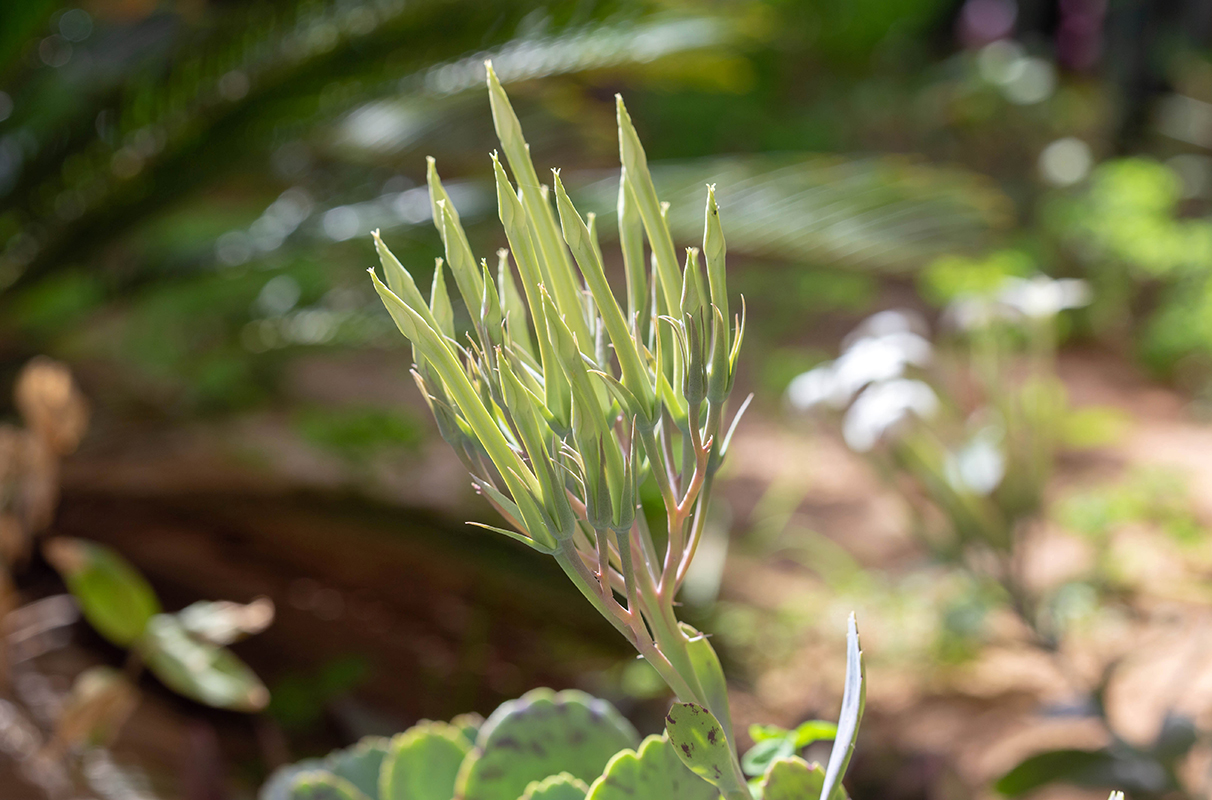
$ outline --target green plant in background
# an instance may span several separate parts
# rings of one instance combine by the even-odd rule
[[[683,266],[677,260],[665,210],[649,177],[645,154],[620,97],[617,106],[621,162],[618,213],[627,295],[625,311],[608,284],[593,217],[582,219],[554,171],[554,193],[541,185],[514,111],[489,63],[487,73],[494,123],[518,189],[493,154],[500,217],[511,248],[500,252],[496,271],[476,259],[431,159],[429,172],[430,202],[447,251],[426,300],[411,275],[376,236],[386,283],[371,271],[375,288],[414,350],[414,374],[446,440],[454,447],[479,489],[514,529],[490,528],[554,557],[581,592],[657,671],[678,699],[667,715],[665,737],[649,739],[635,752],[614,753],[637,744],[635,734],[599,701],[541,690],[498,710],[476,736],[474,748],[452,731],[426,734],[427,748],[443,737],[448,767],[442,775],[427,757],[411,760],[398,772],[385,762],[378,781],[365,784],[383,798],[423,796],[404,788],[432,781],[425,798],[612,797],[616,795],[751,798],[737,750],[722,665],[704,634],[677,620],[675,598],[703,533],[714,478],[732,435],[723,425],[743,331],[743,312],[731,325],[725,275],[725,243],[713,188],[708,188],[702,249],[688,248]],[[865,695],[856,628],[851,620],[845,698],[828,769],[807,765],[791,752],[771,761],[764,778],[766,798],[783,797],[774,787],[791,780],[829,800],[845,796],[840,783],[852,751]],[[341,779],[339,758],[326,775],[299,774],[290,783],[291,797],[359,796]],[[658,488],[665,515],[665,530],[651,531],[639,505],[639,486],[650,479]],[[474,331],[462,344],[456,338],[444,263],[470,312]],[[564,726],[581,717],[594,722],[591,730],[570,733]],[[644,264],[644,238],[652,248],[651,269]],[[412,742],[421,735],[406,733],[397,741]]]
[[[26,426],[0,425],[0,613],[6,625],[0,648],[0,693],[22,700],[22,707],[5,702],[4,737],[20,737],[25,744],[4,750],[48,796],[60,796],[71,787],[72,758],[88,748],[95,754],[115,738],[138,702],[137,679],[144,666],[175,692],[210,706],[248,712],[260,711],[270,699],[267,691],[253,672],[224,645],[266,628],[274,617],[273,603],[264,597],[247,605],[227,602],[198,602],[175,614],[166,614],[145,578],[115,550],[94,542],[57,536],[43,543],[42,552],[63,578],[70,593],[23,603],[14,582],[14,572],[28,563],[34,544],[53,521],[59,498],[59,461],[76,450],[88,427],[89,405],[66,365],[38,356],[25,365],[15,381],[14,401]],[[48,686],[36,663],[36,656],[59,646],[39,642],[49,631],[72,624],[81,614],[101,636],[129,653],[125,671],[97,665],[74,674],[70,690],[61,693]],[[41,697],[23,686],[41,685]]]
[[[58,570],[91,626],[113,644],[130,652],[128,678],[133,678],[144,665],[162,682],[176,693],[210,706],[248,712],[260,711],[269,702],[269,693],[254,672],[225,646],[268,627],[274,616],[273,604],[265,597],[246,605],[224,601],[199,601],[175,613],[166,613],[146,579],[114,549],[86,540],[57,537],[48,541],[43,548],[48,561]]]
[[[936,348],[927,337],[925,323],[908,312],[885,311],[865,321],[845,342],[841,356],[794,379],[787,398],[795,409],[839,413],[842,436],[851,449],[865,456],[904,495],[915,515],[917,531],[935,558],[968,574],[985,598],[950,611],[944,628],[966,629],[969,637],[979,632],[989,599],[1011,610],[1023,624],[1033,646],[1050,655],[1067,675],[1063,650],[1068,626],[1090,585],[1071,582],[1049,589],[1038,589],[1023,569],[1031,534],[1043,523],[1045,492],[1058,453],[1065,448],[1090,444],[1115,425],[1101,409],[1070,410],[1054,364],[1058,313],[1088,304],[1091,293],[1083,281],[1020,277],[1031,263],[1024,255],[1009,250],[982,260],[945,259],[922,274],[923,294],[949,303],[944,316],[956,330],[952,348]],[[1030,756],[996,783],[998,791],[1016,797],[1056,781],[1092,787],[1128,786],[1137,797],[1159,797],[1180,789],[1177,767],[1196,740],[1186,718],[1172,717],[1154,744],[1139,748],[1119,736],[1107,716],[1103,695],[1114,668],[1111,664],[1099,685],[1071,687],[1084,695],[1089,715],[1102,724],[1112,743],[1102,749],[1051,751]],[[1134,503],[1126,496],[1132,514],[1148,497]]]
[[[1094,170],[1087,185],[1079,191],[1058,194],[1041,205],[1042,230],[1084,270],[1097,290],[1091,317],[1099,330],[1117,337],[1136,334],[1136,349],[1144,361],[1157,372],[1168,375],[1176,373],[1197,384],[1206,382],[1212,359],[1212,233],[1212,224],[1204,217],[1185,216],[1181,207],[1185,191],[1183,178],[1173,167],[1144,157],[1107,161]]]
[[[840,410],[842,435],[849,448],[869,458],[889,480],[905,489],[924,541],[938,559],[962,565],[992,564],[986,578],[995,581],[1044,642],[1053,642],[1034,600],[1023,590],[1017,549],[1023,529],[1037,517],[1066,411],[1063,391],[1052,372],[1051,336],[1043,330],[1029,340],[1025,376],[1008,362],[1021,347],[1020,330],[997,318],[1007,307],[991,296],[964,296],[951,307],[951,314],[965,330],[958,374],[950,373],[928,338],[924,322],[909,313],[885,311],[867,320],[847,339],[841,356],[796,378],[788,387],[788,400],[797,410]],[[1045,329],[1049,320],[1034,319],[1031,323]]]

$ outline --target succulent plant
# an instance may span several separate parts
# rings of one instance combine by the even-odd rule
[[[702,249],[690,247],[679,265],[666,215],[648,171],[645,154],[621,98],[617,102],[621,161],[618,218],[627,292],[625,304],[616,299],[607,279],[593,217],[579,215],[555,170],[550,190],[540,183],[519,123],[490,64],[486,67],[493,119],[516,187],[494,153],[499,213],[510,249],[500,251],[495,275],[484,259],[477,261],[431,159],[428,174],[433,216],[446,248],[427,301],[406,269],[376,235],[386,283],[371,271],[374,284],[396,324],[413,344],[415,376],[445,439],[454,447],[479,488],[513,529],[492,528],[555,558],[583,594],[647,659],[681,700],[701,708],[718,721],[728,758],[721,785],[734,794],[746,792],[732,737],[725,682],[719,661],[704,635],[678,622],[673,603],[703,533],[712,485],[731,434],[722,428],[743,332],[743,313],[730,322],[725,273],[725,244],[713,187],[707,189]],[[638,507],[639,485],[651,476],[660,491],[666,516],[663,536],[654,537]],[[470,313],[474,335],[457,339],[446,281],[447,268]],[[652,249],[651,269],[645,268],[644,237]]]
[[[499,251],[496,271],[476,258],[431,158],[428,173],[433,218],[445,246],[428,297],[376,234],[385,283],[371,270],[372,281],[395,323],[413,344],[413,374],[444,436],[510,529],[484,525],[554,558],[585,597],[630,641],[677,695],[663,736],[643,740],[609,704],[580,693],[539,689],[503,705],[475,733],[473,746],[452,727],[427,721],[391,741],[376,786],[350,773],[350,750],[287,767],[265,784],[261,800],[554,800],[621,797],[750,800],[753,795],[738,758],[722,665],[705,635],[677,619],[674,601],[702,535],[714,479],[740,414],[723,428],[743,331],[743,310],[731,323],[725,276],[725,243],[713,186],[707,188],[702,250],[690,247],[679,265],[665,213],[647,168],[645,154],[621,98],[617,102],[621,162],[617,217],[627,295],[618,301],[608,283],[593,216],[581,218],[554,170],[551,189],[541,185],[519,123],[490,63],[486,70],[494,123],[517,189],[494,153],[499,213],[510,249]],[[838,743],[819,781],[820,800],[845,798],[841,783],[862,712],[864,688],[856,627],[850,619],[848,669]],[[639,486],[650,479],[658,489],[665,510],[665,530],[653,533],[639,509]],[[447,269],[468,310],[473,331],[463,340],[456,335]],[[650,269],[645,267],[645,238],[651,249]],[[769,769],[791,770],[779,757]]]

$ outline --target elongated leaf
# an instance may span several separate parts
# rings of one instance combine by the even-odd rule
[[[627,186],[633,198],[647,234],[655,261],[659,288],[670,314],[680,320],[681,314],[679,299],[681,283],[672,237],[649,171],[646,155],[621,96],[616,94],[616,113],[619,131],[620,158],[624,171]]]
[[[570,247],[593,297],[618,358],[623,376],[623,384],[635,394],[648,410],[653,398],[653,390],[644,368],[636,342],[632,337],[628,324],[608,284],[601,259],[593,245],[593,237],[569,198],[557,173],[554,177],[556,195],[564,239]]]
[[[487,63],[486,68],[490,101],[495,128],[522,197],[536,255],[542,262],[549,289],[568,325],[580,341],[588,343],[593,339],[584,314],[579,287],[568,251],[565,246],[546,194],[542,189],[518,120],[491,64]]]
[[[824,785],[821,791],[820,800],[834,800],[845,795],[841,783],[852,755],[865,705],[865,669],[862,661],[855,615],[851,614],[848,623],[846,680],[836,736],[826,771]]]
[[[44,549],[47,559],[61,575],[89,623],[105,638],[119,646],[128,647],[142,635],[152,617],[160,612],[160,604],[151,587],[140,573],[116,551],[97,543],[84,540],[59,537],[47,542]]]
[[[211,706],[249,712],[263,709],[269,699],[268,691],[250,668],[229,650],[191,637],[176,615],[158,614],[150,619],[143,634],[135,644],[149,669],[168,687],[185,696]]]
[[[1007,797],[1020,797],[1049,784],[1060,783],[1092,788],[1123,787],[1129,791],[1156,797],[1176,788],[1170,775],[1159,762],[1142,754],[1129,751],[1063,749],[1036,754],[1026,759],[997,781],[994,788]]]

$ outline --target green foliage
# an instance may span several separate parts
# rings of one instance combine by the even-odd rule
[[[369,670],[366,658],[355,656],[346,656],[324,663],[312,673],[289,673],[273,685],[268,711],[279,724],[289,731],[307,729],[320,720],[328,703],[334,699],[350,691],[364,681]]]
[[[459,775],[457,793],[461,800],[516,800],[530,783],[560,772],[567,772],[581,780],[590,781],[599,776],[611,758],[622,749],[636,745],[638,737],[631,725],[609,704],[573,690],[556,693],[545,689],[535,689],[517,700],[505,703],[487,719],[479,734],[477,745],[464,763]]]
[[[1057,509],[1057,517],[1068,528],[1079,532],[1100,543],[1105,542],[1116,529],[1135,523],[1155,524],[1177,542],[1194,544],[1202,540],[1206,533],[1195,512],[1187,489],[1180,477],[1164,470],[1145,470],[1129,476],[1115,485],[1077,493],[1065,499]]]
[[[1171,167],[1145,158],[1127,158],[1105,162],[1093,172],[1087,189],[1074,195],[1058,195],[1042,207],[1044,228],[1066,252],[1071,253],[1099,288],[1099,300],[1092,312],[1095,320],[1102,328],[1122,332],[1127,321],[1138,336],[1138,350],[1148,365],[1165,374],[1186,369],[1187,377],[1205,381],[1212,363],[1212,328],[1208,322],[1212,308],[1212,221],[1184,216],[1180,208],[1182,181]],[[1144,302],[1139,299],[1146,290],[1157,298]]]
[[[294,413],[294,423],[305,441],[353,461],[359,461],[389,448],[415,448],[423,438],[423,430],[415,418],[404,411],[376,408],[340,408],[325,407],[300,409]]]
[[[120,647],[130,647],[142,636],[149,622],[161,609],[156,595],[144,577],[124,558],[111,548],[81,539],[57,538],[47,543],[45,550],[48,559],[58,571],[77,600],[86,619],[103,636]]]
[[[818,741],[834,740],[837,733],[837,725],[817,719],[803,723],[793,730],[788,730],[772,725],[751,725],[749,731],[750,738],[756,743],[741,759],[741,766],[747,776],[758,776],[765,774],[773,762],[790,758],[806,747]]]
[[[648,736],[636,751],[624,750],[611,759],[604,772],[589,789],[587,800],[634,800],[638,798],[676,798],[680,800],[717,800],[719,791],[692,771],[682,762],[666,734],[661,736]]]
[[[726,687],[720,663],[705,636],[677,622],[673,602],[703,533],[712,483],[730,441],[723,424],[744,330],[743,316],[729,319],[724,238],[714,186],[708,187],[702,227],[703,249],[689,248],[680,267],[666,211],[656,192],[641,143],[621,98],[616,103],[621,168],[617,206],[628,291],[625,311],[606,277],[592,216],[587,224],[568,197],[558,171],[553,171],[552,192],[540,184],[520,123],[491,64],[486,69],[493,121],[517,188],[493,153],[499,216],[511,249],[500,252],[496,278],[483,260],[478,267],[458,214],[430,159],[428,177],[433,218],[443,240],[451,276],[471,314],[474,336],[465,348],[452,339],[449,298],[440,264],[429,297],[376,233],[375,239],[386,282],[371,270],[372,283],[396,325],[414,346],[414,374],[441,431],[473,476],[474,483],[515,530],[486,526],[554,557],[581,592],[640,652],[679,696],[712,711],[724,724],[721,743],[731,762],[730,774],[741,774],[731,739]],[[639,489],[651,474],[665,512],[665,558],[659,558],[654,537],[638,511]],[[459,779],[467,795],[475,796],[486,773],[473,765]],[[484,761],[501,757],[482,742],[492,730],[492,719],[480,733]],[[644,236],[652,246],[651,270],[642,261]],[[525,786],[510,784],[505,794],[515,794]],[[736,780],[728,792],[744,791]],[[512,277],[511,256],[520,280]]]
[[[205,633],[188,629],[179,615],[161,613],[160,602],[144,577],[117,552],[105,546],[84,540],[61,537],[48,541],[44,549],[48,561],[57,569],[91,625],[114,644],[138,652],[142,661],[166,686],[185,696],[211,706],[249,712],[262,710],[269,701],[269,694],[255,674],[228,649],[207,639]],[[201,606],[196,605],[181,612],[195,621]],[[255,630],[261,630],[272,618],[272,605],[267,619],[263,612]],[[237,634],[229,631],[231,640]]]
[[[705,708],[675,703],[668,715],[666,733],[647,737],[639,746],[634,729],[609,703],[572,690],[557,693],[547,689],[535,689],[517,700],[505,702],[483,723],[474,746],[456,724],[424,721],[389,740],[369,736],[354,747],[278,769],[261,789],[259,800],[336,797],[354,792],[371,800],[581,800],[715,800],[719,795],[751,797],[742,775],[727,773],[735,766],[723,728]],[[761,784],[768,787],[764,800],[787,800],[807,796],[787,794],[793,789],[835,787],[829,798],[845,800],[839,781],[848,761],[863,706],[863,674],[856,630],[852,619],[848,639],[847,683],[838,726],[812,721],[791,733],[802,746],[840,730],[843,736],[830,761],[830,781],[818,765],[809,766],[794,756],[772,761]],[[790,732],[768,727],[755,730],[765,741],[781,740]]]
[[[1071,749],[1049,751],[1029,757],[997,781],[994,788],[1008,797],[1019,797],[1047,785],[1058,783],[1090,788],[1124,787],[1133,797],[1158,798],[1179,788],[1172,766],[1150,755],[1118,742],[1115,746],[1092,751]]]
[[[962,297],[992,297],[1004,287],[1007,277],[1025,278],[1036,272],[1036,266],[1030,256],[1018,250],[1003,250],[993,252],[981,258],[972,258],[955,255],[948,255],[935,260],[920,273],[918,280],[919,291],[924,298],[938,306],[944,306]]]
[[[149,621],[143,635],[135,644],[148,668],[167,686],[180,694],[211,706],[249,712],[262,710],[269,701],[268,691],[249,667],[229,650],[191,636],[175,615],[158,614]]]

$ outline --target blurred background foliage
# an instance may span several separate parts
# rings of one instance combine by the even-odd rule
[[[1068,384],[1107,362],[1154,382],[1138,396],[1111,392],[1119,414],[1085,416],[1084,448],[1108,443],[1127,415],[1145,418],[1158,391],[1201,420],[1212,398],[1212,7],[1200,0],[25,0],[0,4],[0,373],[9,384],[30,358],[43,352],[71,364],[96,411],[89,437],[65,468],[65,524],[123,513],[105,536],[148,572],[166,601],[241,593],[225,554],[213,572],[174,573],[199,544],[179,527],[195,519],[222,543],[256,527],[275,544],[238,552],[279,573],[279,620],[247,656],[271,687],[270,728],[240,771],[252,782],[283,748],[322,750],[379,719],[347,698],[358,686],[388,697],[379,662],[410,665],[418,685],[450,696],[406,701],[400,714],[444,717],[518,693],[533,679],[583,681],[621,693],[642,718],[661,704],[643,667],[614,665],[611,645],[581,637],[576,614],[548,623],[517,609],[502,586],[531,567],[506,548],[487,552],[473,585],[451,577],[471,538],[418,542],[453,519],[481,515],[461,473],[434,459],[432,429],[407,376],[409,353],[365,279],[375,228],[423,282],[440,251],[424,183],[425,155],[433,155],[479,255],[500,247],[488,153],[495,145],[480,64],[489,56],[510,92],[540,167],[557,165],[580,208],[597,211],[601,238],[613,240],[617,161],[613,94],[624,92],[680,242],[698,238],[702,183],[718,183],[735,290],[745,296],[750,318],[741,384],[756,394],[750,459],[723,477],[727,485],[689,614],[717,614],[722,642],[756,709],[778,681],[808,686],[801,664],[820,658],[819,628],[839,602],[862,607],[887,658],[936,688],[952,666],[976,661],[1013,624],[998,615],[1003,598],[986,583],[905,543],[875,545],[847,526],[849,504],[882,502],[871,474],[837,469],[857,488],[831,496],[830,469],[846,459],[785,419],[782,395],[793,377],[831,357],[856,321],[884,307],[909,306],[937,322],[950,302],[1035,273],[1089,281],[1094,302],[1056,320],[1059,377]],[[1112,555],[1048,590],[1048,609],[1086,632],[1098,608],[1123,625],[1149,616],[1132,604],[1165,583],[1139,564],[1133,536],[1147,529],[1163,558],[1181,562],[1166,591],[1203,602],[1204,520],[1190,495],[1205,479],[1134,464],[1143,445],[1114,452],[1119,472],[1066,450],[1036,493],[1030,525],[1060,527]],[[313,652],[272,652],[311,630],[291,612],[330,622],[353,612],[374,636],[387,637],[379,602],[423,616],[387,657],[339,637]],[[871,781],[866,797],[948,797],[997,770],[942,767],[928,760]],[[433,560],[416,585],[441,587],[441,605],[375,571],[383,533],[396,525],[408,557]],[[286,493],[270,503],[127,505],[107,497],[268,490]],[[820,581],[771,601],[756,590],[793,568]],[[132,532],[157,530],[161,513],[183,543],[175,560]],[[292,490],[351,488],[368,507],[297,498]],[[552,675],[534,652],[555,652],[575,666]],[[522,645],[493,638],[496,624],[526,629]],[[906,750],[907,733],[880,738],[881,756]],[[784,713],[816,716],[820,693]],[[349,540],[367,548],[366,563],[348,561]],[[1164,430],[1198,450],[1199,432]],[[730,531],[742,543],[724,569]],[[554,588],[544,609],[562,606]]]

